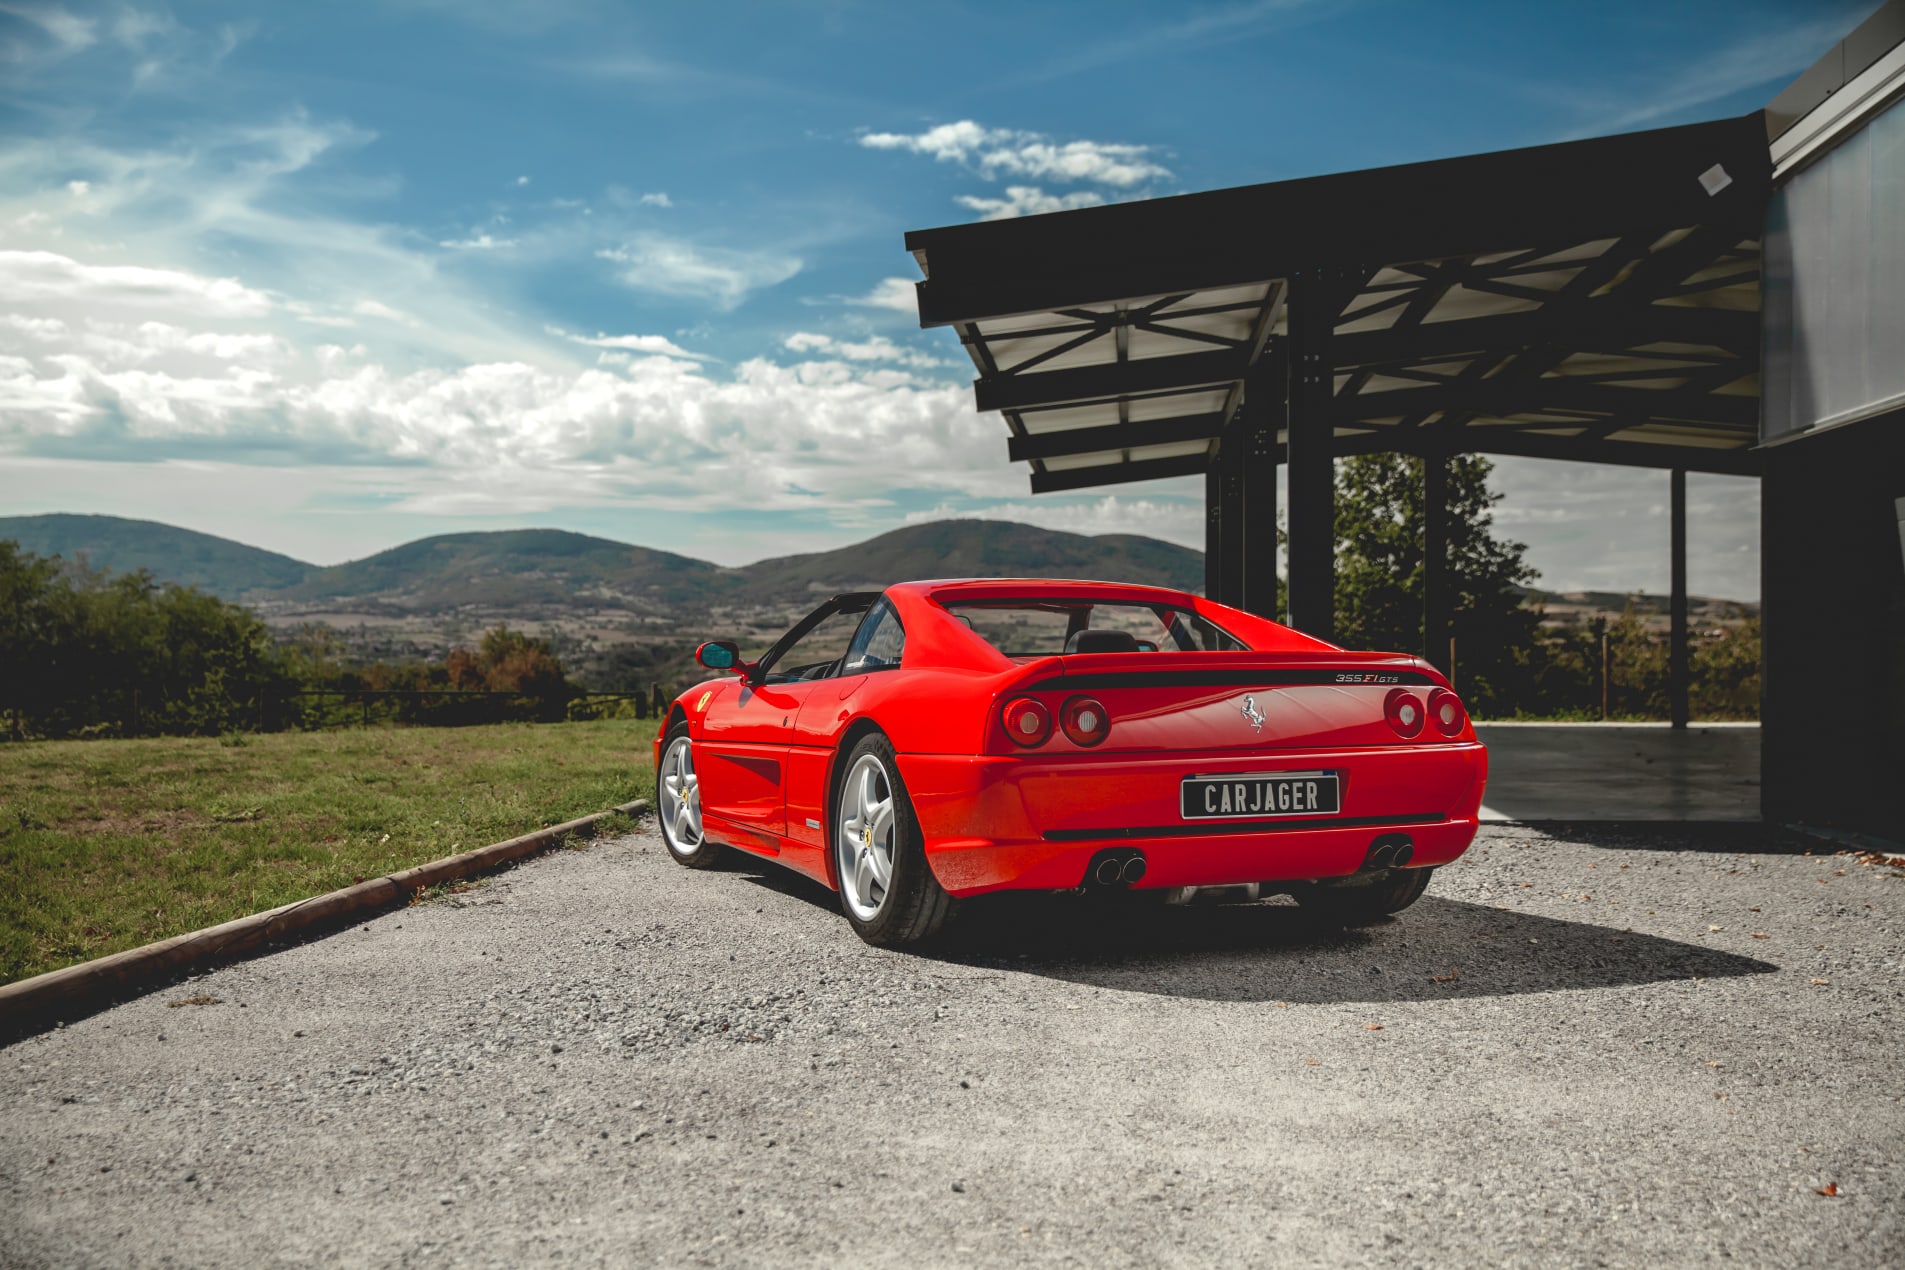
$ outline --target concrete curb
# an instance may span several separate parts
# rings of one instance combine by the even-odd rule
[[[63,1019],[89,1013],[118,998],[186,972],[265,951],[274,946],[349,924],[364,914],[402,905],[424,888],[485,872],[544,850],[574,836],[593,836],[597,823],[614,814],[634,815],[650,809],[644,799],[473,850],[214,926],[0,986],[0,1044],[21,1038]]]

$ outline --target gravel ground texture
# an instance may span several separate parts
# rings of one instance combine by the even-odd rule
[[[0,1264],[30,1266],[500,1265],[1634,1265],[1905,1265],[1904,871],[1843,856],[1755,853],[1657,831],[1543,831],[1494,825],[1398,919],[1348,933],[1315,926],[1284,900],[1143,911],[1064,897],[1012,897],[971,908],[952,942],[928,955],[873,950],[854,938],[825,890],[765,865],[697,873],[675,867],[651,831],[563,852],[338,935],[204,975],[0,1051]]]

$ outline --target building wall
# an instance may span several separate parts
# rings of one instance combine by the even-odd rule
[[[1824,825],[1905,842],[1905,531],[1899,522],[1905,494],[1905,103],[1894,103],[1789,179],[1773,193],[1765,242],[1762,439],[1767,442],[1762,494],[1762,556],[1764,613],[1762,805],[1768,821]]]
[[[1871,415],[1905,404],[1905,101],[1881,112],[1775,191],[1770,208],[1764,250],[1763,437],[1770,439]]]
[[[1905,543],[1901,539],[1897,499],[1905,498],[1905,409],[1771,448],[1762,491],[1764,617],[1762,807],[1768,821],[1824,825],[1905,842]]]

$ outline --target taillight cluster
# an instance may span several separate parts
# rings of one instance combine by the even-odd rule
[[[1458,696],[1450,690],[1437,687],[1429,693],[1426,706],[1417,694],[1401,688],[1392,690],[1385,699],[1384,714],[1393,731],[1405,738],[1413,738],[1422,733],[1425,723],[1432,724],[1437,732],[1446,737],[1458,737],[1468,722],[1464,708]]]
[[[1081,747],[1093,747],[1104,741],[1109,734],[1110,722],[1108,713],[1102,704],[1090,696],[1074,695],[1064,701],[1059,711],[1058,726],[1069,741]],[[1035,748],[1045,743],[1053,733],[1052,715],[1040,701],[1027,697],[1017,697],[1006,702],[1001,711],[1001,721],[1007,736],[1021,748]]]

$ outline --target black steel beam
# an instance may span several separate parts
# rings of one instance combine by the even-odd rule
[[[1274,280],[1317,268],[1444,259],[1545,243],[1586,242],[1660,224],[1693,225],[1725,220],[1757,233],[1770,187],[1771,167],[1762,117],[1757,111],[1745,117],[1537,147],[1111,205],[1032,217],[911,231],[905,246],[923,260],[929,277],[917,287],[920,321],[928,326]],[[1718,162],[1732,182],[1710,197],[1697,177]]]
[[[1246,352],[1222,350],[1050,371],[1034,374],[981,379],[974,382],[976,405],[980,411],[1010,410],[1120,397],[1135,394],[1227,384],[1242,379],[1249,365]]]
[[[1425,362],[1458,355],[1506,351],[1551,341],[1572,346],[1580,351],[1614,352],[1658,341],[1707,345],[1756,358],[1760,339],[1759,313],[1696,308],[1590,302],[1573,316],[1551,315],[1543,310],[1336,335],[1338,369],[1389,363]]]
[[[1204,413],[1016,436],[1009,439],[1008,452],[1010,461],[1029,461],[1080,454],[1098,453],[1216,437],[1222,430],[1224,418],[1221,412]]]
[[[1714,394],[1702,390],[1629,388],[1590,382],[1576,382],[1566,377],[1548,377],[1524,383],[1502,383],[1489,379],[1462,385],[1436,385],[1335,398],[1332,416],[1340,422],[1407,416],[1434,411],[1497,416],[1556,410],[1567,410],[1632,419],[1678,420],[1738,428],[1743,435],[1756,434],[1759,416],[1758,397]],[[1670,369],[1662,369],[1663,378],[1676,373]]]
[[[1036,471],[1031,474],[1031,492],[1037,494],[1197,474],[1204,471],[1207,463],[1206,455],[1200,453],[1170,458],[1108,464],[1054,471]]]
[[[1434,435],[1401,428],[1382,428],[1369,433],[1336,437],[1334,444],[1339,454],[1393,452],[1416,454],[1428,452],[1497,454],[1659,469],[1675,468],[1726,475],[1760,476],[1765,468],[1761,452],[1748,448],[1725,449],[1549,435],[1512,428],[1494,426],[1464,428]]]

